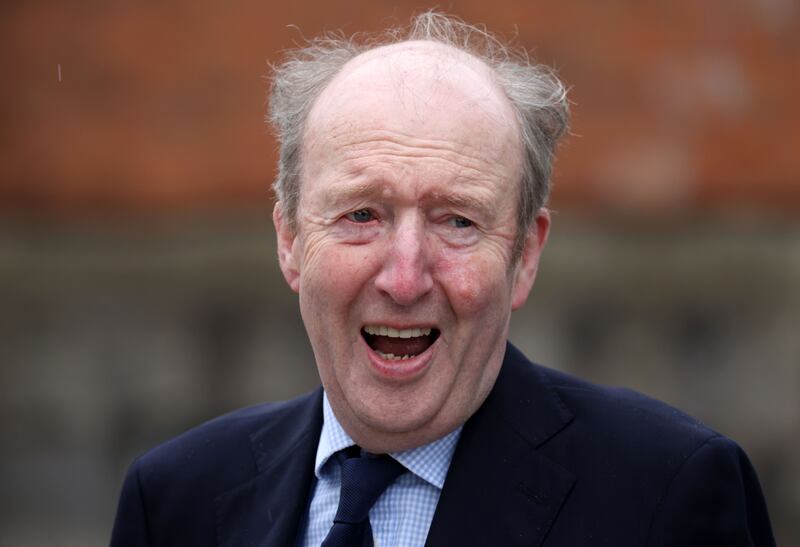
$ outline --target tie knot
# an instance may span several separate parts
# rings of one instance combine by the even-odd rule
[[[401,464],[386,454],[376,455],[365,453],[355,457],[348,457],[345,451],[345,457],[341,459],[341,488],[339,504],[334,522],[355,524],[366,520],[370,509],[384,491],[405,469]]]

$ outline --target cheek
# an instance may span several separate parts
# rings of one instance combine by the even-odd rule
[[[339,245],[327,245],[322,243],[318,245],[307,247],[309,251],[304,255],[303,266],[301,270],[301,293],[306,292],[308,296],[332,302],[337,300],[350,299],[363,285],[372,274],[376,258],[367,245],[346,247]]]
[[[441,283],[447,292],[449,301],[459,315],[464,316],[486,314],[489,308],[495,307],[507,298],[508,286],[507,274],[501,263],[494,259],[473,255],[451,255],[442,257],[437,263],[437,273]]]

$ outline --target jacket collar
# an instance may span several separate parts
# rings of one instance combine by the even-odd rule
[[[295,544],[312,489],[314,460],[322,423],[322,392],[321,388],[308,395],[285,404],[270,415],[266,425],[250,437],[257,473],[253,479],[216,498],[218,543],[222,546],[256,545],[268,547],[283,547]]]
[[[572,416],[559,397],[548,385],[539,368],[531,363],[512,345],[508,344],[504,362],[492,392],[481,407],[465,425],[448,473],[427,540],[426,546],[479,544],[484,545],[541,544],[575,483],[575,476],[536,450],[571,423]]]

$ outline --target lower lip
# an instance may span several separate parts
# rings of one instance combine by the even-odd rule
[[[387,360],[383,358],[365,342],[362,338],[372,370],[381,378],[397,381],[409,381],[423,374],[430,364],[432,360],[434,346],[436,346],[438,339],[423,352],[419,354],[404,360]]]

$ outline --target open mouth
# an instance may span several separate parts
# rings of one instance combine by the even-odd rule
[[[439,337],[440,331],[434,328],[420,328],[398,329],[381,325],[367,325],[362,328],[361,333],[367,344],[383,359],[391,361],[397,361],[409,359],[426,351]]]

